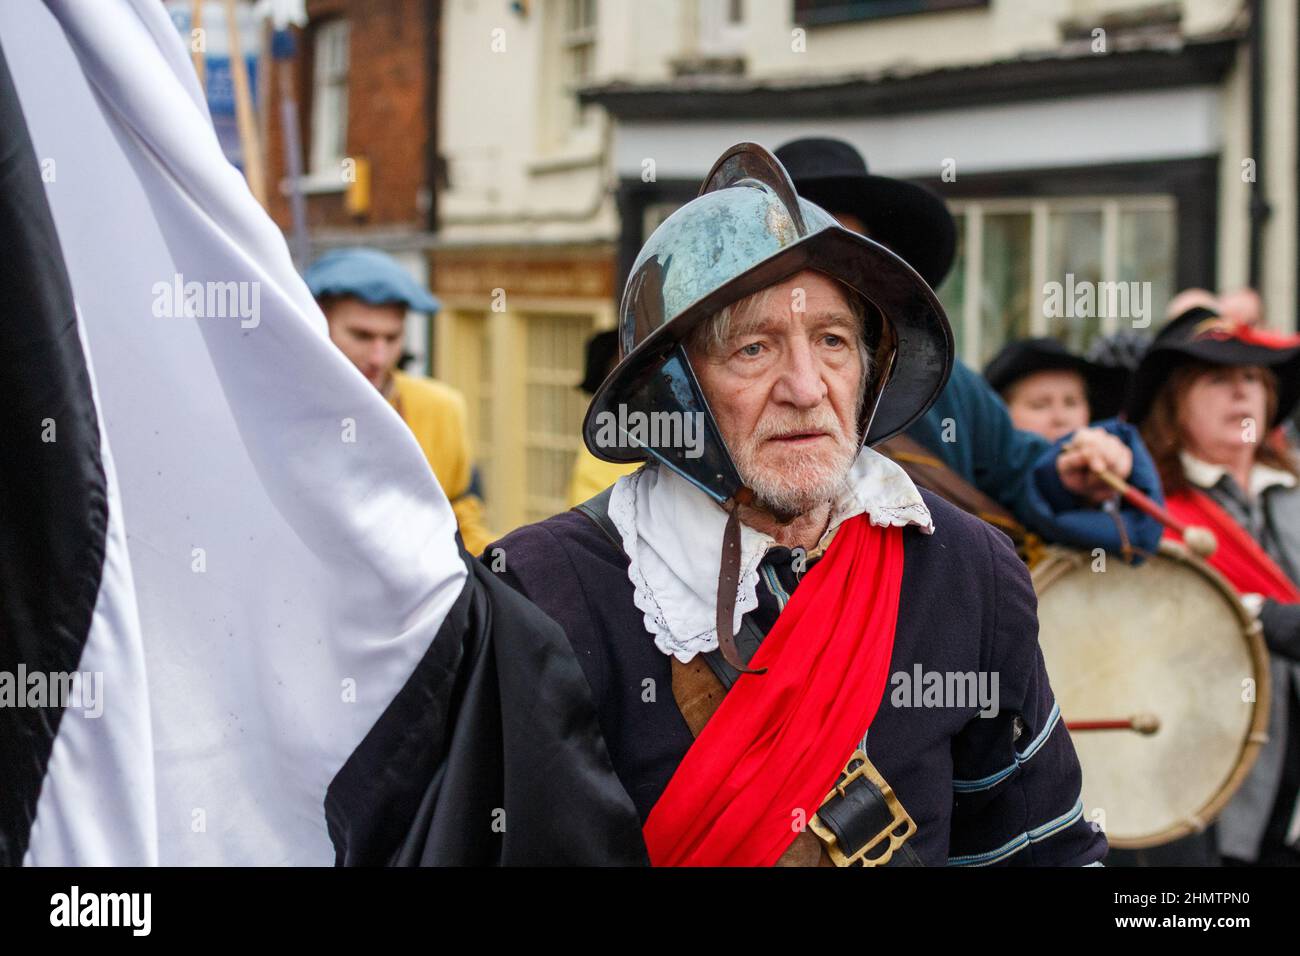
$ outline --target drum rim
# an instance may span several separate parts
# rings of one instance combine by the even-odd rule
[[[1179,562],[1202,574],[1227,598],[1241,625],[1255,674],[1256,694],[1253,711],[1238,758],[1231,771],[1210,800],[1190,817],[1154,833],[1138,837],[1114,837],[1106,833],[1108,844],[1116,849],[1146,849],[1205,831],[1217,818],[1244,783],[1268,738],[1267,731],[1272,691],[1270,662],[1260,623],[1247,609],[1235,589],[1219,571],[1178,542],[1162,537],[1156,554]],[[1067,573],[1087,561],[1086,552],[1053,545],[1047,547],[1042,557],[1029,570],[1037,597]]]

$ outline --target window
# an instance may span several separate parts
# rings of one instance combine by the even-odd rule
[[[1055,336],[1074,351],[1084,351],[1098,336],[1125,329],[1141,330],[1145,318],[1158,327],[1175,284],[1176,204],[1170,196],[1125,196],[952,202],[958,229],[957,261],[939,293],[952,324],[959,354],[970,365],[980,369],[1007,341],[1032,336]],[[1091,308],[1075,309],[1085,291],[1090,286]]]
[[[494,417],[500,405],[488,312],[447,303],[434,322],[437,359],[434,376],[460,391],[465,398],[471,449],[480,480],[487,527],[497,532],[505,532],[503,503],[506,490],[501,483],[502,475],[510,472],[509,460],[501,468],[501,459],[509,457],[509,447],[503,449]]]
[[[349,44],[350,31],[348,20],[337,19],[324,22],[315,27],[313,39],[313,65],[310,170],[314,174],[337,174],[342,161],[347,155]]]
[[[595,65],[596,23],[596,0],[562,0],[562,19],[560,37],[560,71],[558,96],[563,105],[560,111],[561,125],[566,131],[588,125],[593,107],[581,106],[574,92],[591,78]]]
[[[794,0],[794,23],[810,26],[888,17],[907,14],[930,13],[973,7],[988,7],[988,0]]]
[[[731,56],[741,54],[744,48],[744,0],[699,0],[696,10],[699,53],[706,56]]]
[[[532,523],[566,510],[568,487],[576,454],[582,443],[581,426],[589,398],[575,386],[582,380],[586,341],[594,329],[593,316],[539,313],[527,315],[525,382],[526,421],[524,438],[526,495],[524,521]]]
[[[674,212],[684,204],[679,202],[656,202],[646,206],[642,215],[642,243]]]

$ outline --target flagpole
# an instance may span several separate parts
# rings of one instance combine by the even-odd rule
[[[299,116],[294,89],[294,71],[296,60],[296,49],[293,35],[287,27],[274,32],[272,42],[272,59],[277,73],[286,174],[292,226],[290,245],[293,258],[300,269],[306,267],[311,252],[307,229],[306,205],[302,187],[303,166],[299,133]]]
[[[235,0],[225,0],[225,4],[237,124],[245,175],[253,195],[265,209],[267,203],[264,169],[252,102],[247,66],[241,51]]]
[[[199,48],[195,48],[195,33],[203,30],[203,0],[192,0],[190,44],[192,61],[198,78],[200,88],[206,97],[206,42],[199,43]]]
[[[271,177],[269,152],[271,147],[270,126],[272,97],[271,50],[272,26],[268,12],[257,25],[258,39],[256,78],[256,96],[254,102],[260,106],[256,113],[259,142],[266,152],[262,157],[266,176]],[[272,187],[268,179],[268,189]]]

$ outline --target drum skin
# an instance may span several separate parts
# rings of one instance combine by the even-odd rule
[[[1098,824],[1114,847],[1137,849],[1159,845],[1204,829],[1219,813],[1246,776],[1265,738],[1270,680],[1267,651],[1256,623],[1228,584],[1216,571],[1175,543],[1163,540],[1158,553],[1140,567],[1131,567],[1114,555],[1105,555],[1104,571],[1094,570],[1093,554],[1052,547],[1030,570],[1039,599],[1040,643],[1053,689],[1066,722],[1117,719],[1145,713],[1159,718],[1159,728],[1149,736],[1130,730],[1079,730],[1071,733],[1082,768],[1084,817]]]

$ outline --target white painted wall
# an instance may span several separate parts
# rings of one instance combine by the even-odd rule
[[[732,121],[688,124],[665,121],[620,124],[614,139],[613,163],[620,175],[638,175],[644,158],[654,158],[660,178],[703,176],[723,149],[746,138],[774,148],[800,135],[836,136],[854,144],[867,158],[872,172],[907,177],[938,177],[945,158],[956,159],[957,176],[981,172],[1201,156],[1216,152],[1222,139],[1219,118],[1220,90],[1215,86],[1015,104],[897,116],[799,119],[777,122]]]
[[[1293,0],[1274,0],[1269,4],[1266,37],[1267,59],[1265,83],[1266,93],[1265,106],[1268,118],[1263,164],[1267,174],[1265,184],[1266,196],[1273,210],[1264,235],[1261,292],[1265,301],[1266,319],[1272,325],[1291,329],[1296,319],[1297,302],[1296,249],[1297,156],[1296,45],[1298,10]]]
[[[753,123],[631,123],[613,132],[602,115],[580,135],[558,143],[547,132],[547,84],[556,64],[547,18],[560,16],[562,0],[533,0],[527,17],[513,14],[504,0],[447,0],[443,30],[440,141],[450,164],[450,188],[441,198],[442,240],[464,244],[612,240],[619,230],[612,195],[618,173],[639,174],[641,159],[655,158],[659,177],[701,175],[725,146],[747,138],[772,145],[812,131],[845,137],[863,149],[874,171],[897,175],[933,176],[944,157],[958,160],[958,173],[1221,153],[1219,272],[1225,288],[1245,281],[1247,247],[1246,190],[1239,173],[1248,145],[1245,57],[1221,86],[928,113],[910,117]],[[863,21],[808,29],[805,53],[791,50],[791,0],[745,0],[745,23],[729,38],[742,49],[749,77],[836,76],[890,68],[907,70],[986,62],[1059,49],[1063,20],[1080,22],[1150,5],[1149,0],[993,0],[987,8]],[[1269,191],[1276,210],[1266,238],[1266,291],[1271,312],[1289,327],[1295,310],[1295,5],[1293,0],[1269,0]],[[595,81],[662,82],[672,79],[672,60],[691,51],[704,0],[599,0]],[[1232,27],[1244,5],[1234,0],[1181,0],[1183,35],[1213,35]],[[506,50],[491,50],[492,30],[502,29]]]

